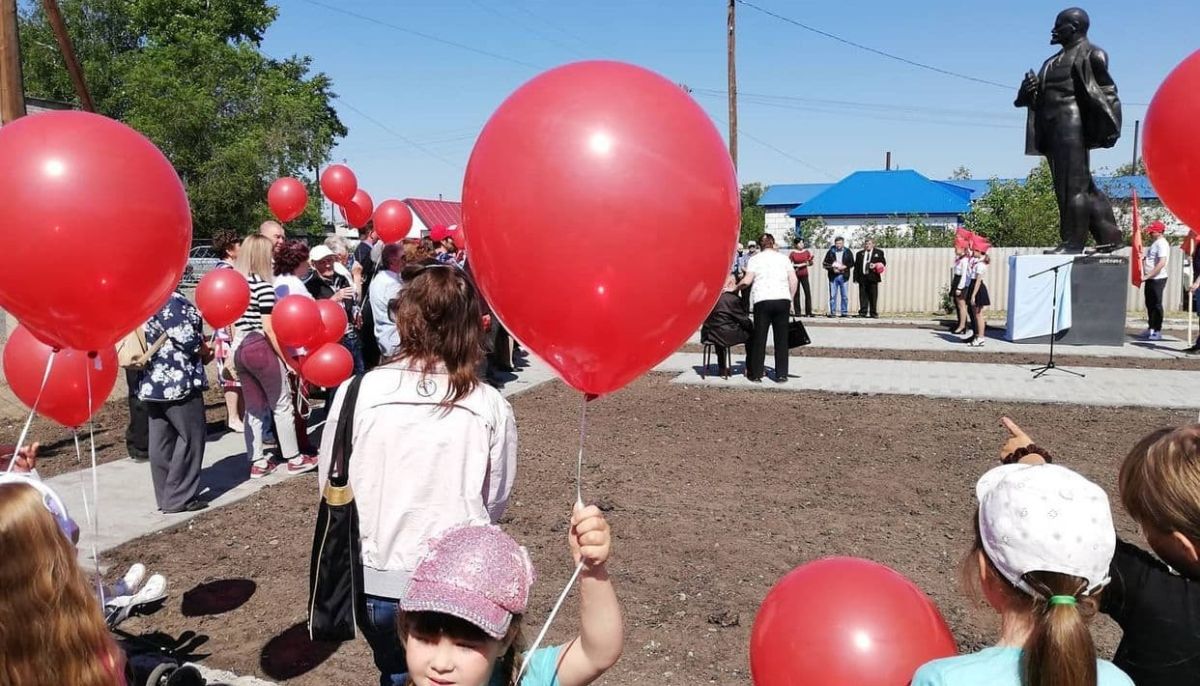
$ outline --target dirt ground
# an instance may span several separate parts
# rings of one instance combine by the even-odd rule
[[[1119,460],[1135,440],[1155,427],[1189,421],[1189,412],[935,400],[917,397],[758,392],[671,384],[668,376],[652,375],[590,405],[585,498],[603,505],[614,528],[615,552],[611,567],[627,619],[625,656],[600,684],[748,684],[748,641],[757,607],[775,580],[800,563],[831,555],[862,556],[893,566],[925,589],[944,612],[963,650],[975,649],[994,637],[992,618],[961,595],[955,583],[955,566],[969,545],[973,482],[995,462],[1003,435],[997,418],[1009,414],[1060,459],[1112,491]],[[373,684],[376,674],[364,641],[332,646],[310,644],[304,627],[308,564],[316,498],[315,478],[309,475],[268,488],[243,502],[207,513],[185,525],[128,543],[107,555],[113,570],[139,560],[170,579],[171,598],[157,613],[129,620],[123,628],[212,666],[296,685]],[[527,627],[534,633],[571,572],[564,524],[573,498],[579,395],[556,381],[513,399],[520,432],[520,472],[504,527],[530,549],[539,574]],[[577,604],[569,601],[550,635],[555,642],[572,636],[578,621]],[[1106,655],[1115,647],[1115,628],[1103,622],[1095,629]],[[1140,542],[1140,537],[1114,500],[1120,533]]]

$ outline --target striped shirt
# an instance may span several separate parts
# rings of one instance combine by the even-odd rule
[[[243,335],[253,332],[264,332],[262,315],[271,315],[276,301],[273,285],[252,274],[248,279],[251,295],[249,304],[245,312],[234,324],[239,333]]]

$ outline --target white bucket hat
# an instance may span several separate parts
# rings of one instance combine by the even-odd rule
[[[991,469],[977,482],[976,493],[979,503],[979,524],[983,547],[989,559],[1008,581],[1030,595],[1041,596],[1023,578],[1025,574],[1037,571],[1060,573],[1083,578],[1089,584],[1083,595],[1095,593],[1109,582],[1109,569],[1115,550],[1116,536],[1107,495],[1103,489],[1072,470],[1056,465],[1010,464]]]

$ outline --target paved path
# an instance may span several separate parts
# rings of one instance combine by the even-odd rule
[[[929,351],[956,351],[984,355],[996,353],[1048,354],[1049,344],[1013,343],[1003,340],[1001,329],[989,329],[989,338],[984,346],[976,348],[965,345],[960,337],[942,329],[870,327],[863,325],[839,326],[807,326],[813,348],[832,349],[875,349]],[[1180,351],[1189,344],[1168,334],[1162,342],[1141,341],[1131,336],[1123,347],[1056,345],[1056,353],[1063,355],[1099,357],[1125,357],[1151,359],[1165,359],[1188,357]],[[695,344],[701,342],[698,332],[688,342]]]
[[[157,509],[148,464],[124,459],[100,465],[95,469],[99,495],[99,533],[96,537],[85,519],[84,493],[91,497],[91,475],[87,469],[57,476],[46,480],[61,496],[81,529],[79,548],[81,564],[94,568],[91,550],[94,542],[104,567],[103,552],[139,537],[185,522],[200,513],[162,514]],[[282,469],[262,479],[249,480],[244,440],[241,434],[226,433],[210,438],[206,446],[200,497],[210,501],[212,507],[220,507],[241,500],[265,487],[292,477]],[[556,378],[544,363],[531,358],[531,364],[515,374],[507,375],[502,393],[510,397]]]
[[[1195,390],[1200,384],[1200,371],[1138,370],[1115,368],[1071,367],[1087,376],[1081,378],[1054,370],[1035,380],[1029,366],[991,363],[963,363],[791,357],[789,363],[791,378],[786,384],[776,384],[768,379],[760,383],[751,383],[740,374],[727,380],[711,376],[701,380],[698,372],[703,358],[699,353],[676,353],[657,367],[656,371],[680,373],[675,382],[748,389],[787,391],[815,390],[848,393],[919,395],[931,397],[1042,403],[1067,403],[1084,405],[1200,409],[1200,395]],[[735,372],[742,372],[743,357],[735,356]]]

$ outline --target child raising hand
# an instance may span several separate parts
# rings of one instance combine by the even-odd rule
[[[584,563],[580,584],[580,635],[565,644],[538,650],[530,655],[523,655],[521,628],[535,574],[526,550],[496,526],[474,525],[450,529],[430,544],[430,549],[418,565],[401,602],[400,633],[406,652],[409,685],[419,686],[515,686],[522,660],[530,661],[519,686],[582,686],[589,684],[614,665],[622,652],[623,628],[620,606],[606,569],[611,549],[610,527],[597,507],[576,506],[571,518],[570,548],[576,560]]]

